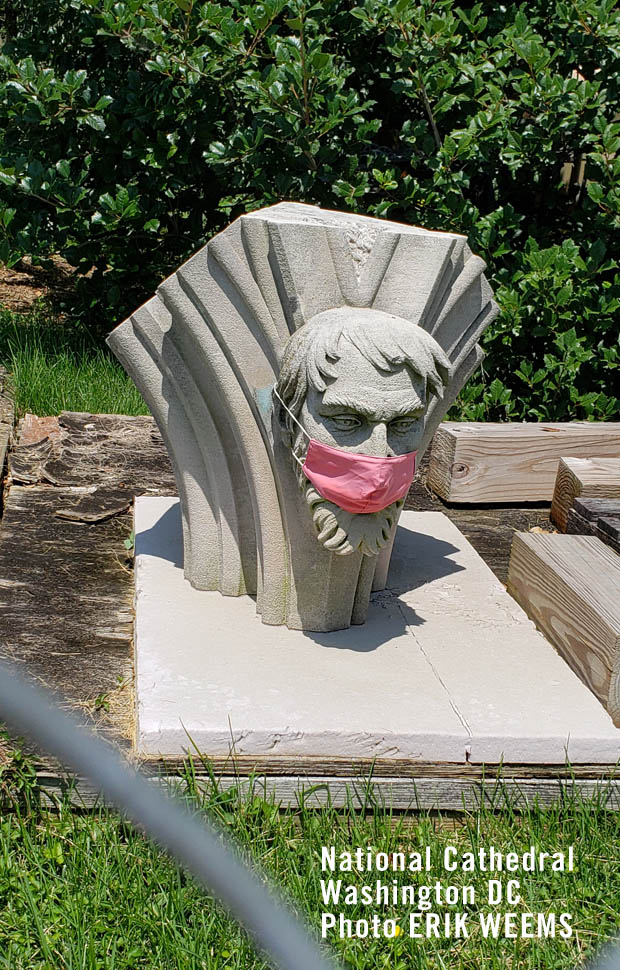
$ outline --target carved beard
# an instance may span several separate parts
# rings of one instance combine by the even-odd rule
[[[311,511],[318,541],[330,552],[340,555],[348,555],[358,550],[368,556],[376,556],[389,541],[399,514],[405,502],[405,497],[377,512],[364,514],[348,512],[326,499],[319,493],[306,476],[298,462],[294,460],[295,472],[300,489]],[[306,445],[303,435],[300,431],[294,441],[293,452],[302,462],[305,457]]]

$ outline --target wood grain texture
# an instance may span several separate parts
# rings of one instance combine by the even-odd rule
[[[10,456],[10,476],[14,483],[47,484],[58,486],[105,486],[125,489],[130,497],[136,494],[176,494],[176,488],[169,460],[160,435],[151,417],[62,412],[58,419],[58,431],[50,430],[49,418],[24,421],[24,440],[20,437]]]
[[[298,806],[301,801],[309,808],[319,808],[326,804],[341,808],[352,803],[359,809],[371,810],[374,804],[386,805],[397,811],[435,810],[458,813],[475,810],[482,803],[494,808],[524,809],[530,804],[553,805],[574,795],[582,799],[593,799],[610,809],[620,809],[620,777],[615,766],[587,765],[481,765],[417,762],[407,759],[358,759],[273,756],[235,756],[228,758],[211,758],[195,755],[190,768],[188,760],[176,757],[139,759],[127,752],[130,759],[156,785],[171,790],[187,788],[187,777],[195,778],[199,789],[207,791],[215,785],[220,791],[235,789],[242,794],[252,792],[285,808]],[[89,808],[104,801],[88,778],[72,776],[50,760],[39,762],[37,774],[43,803],[55,805],[61,797],[68,797],[76,807]]]
[[[124,544],[133,528],[130,508],[135,493],[174,494],[174,480],[162,440],[151,418],[65,413],[57,419],[27,417],[20,425],[23,434],[9,456],[9,483],[0,533],[0,653],[19,662],[34,678],[58,692],[65,705],[87,711],[102,731],[126,746],[133,734],[132,657],[133,619],[133,563]]]
[[[0,367],[0,477],[4,477],[4,472],[7,454],[12,438],[15,419],[15,408],[13,394],[4,369]]]
[[[507,763],[497,764],[430,762],[399,758],[354,758],[307,756],[292,756],[272,754],[256,755],[232,755],[228,757],[213,757],[195,754],[191,760],[191,774],[198,776],[241,776],[256,775],[310,777],[318,776],[351,777],[370,779],[383,777],[475,780],[479,781],[500,776],[508,778],[530,780],[545,778],[602,780],[617,775],[620,781],[620,773],[605,765],[517,764]],[[179,776],[184,774],[190,766],[190,759],[177,756],[134,757],[142,773],[148,776]]]
[[[11,486],[5,506],[0,540],[0,655],[19,663],[38,681],[58,692],[64,703],[102,715],[111,704],[119,705],[115,736],[129,735],[129,727],[122,730],[122,724],[131,719],[132,706],[129,688],[120,692],[120,683],[131,685],[132,675],[133,595],[130,566],[124,545],[133,525],[128,512],[92,525],[61,519],[56,513],[76,500],[75,489]]]
[[[571,667],[607,708],[616,725],[620,725],[620,558],[595,537],[588,536],[517,533],[514,538],[509,570],[508,589],[538,627],[555,646]]]
[[[565,457],[560,459],[551,506],[551,519],[561,531],[566,531],[569,511],[578,497],[603,497],[620,499],[620,458],[591,458]]]
[[[566,532],[570,534],[594,535],[620,555],[620,499],[577,498],[568,513]]]
[[[393,776],[377,779],[324,776],[271,776],[258,775],[250,777],[219,776],[214,779],[199,779],[197,787],[207,793],[215,788],[220,791],[236,790],[242,797],[252,794],[284,808],[298,808],[301,803],[308,808],[319,808],[329,805],[337,809],[352,805],[358,810],[372,811],[376,805],[399,811],[474,811],[483,804],[492,809],[510,808],[517,811],[536,804],[550,806],[574,796],[583,799],[595,799],[600,806],[613,810],[620,809],[620,781],[612,777],[591,780],[567,777],[526,779],[488,776],[479,780],[465,777],[441,778],[405,778]],[[65,792],[76,807],[90,808],[104,801],[96,790],[86,779],[68,780],[59,775],[40,775],[40,785],[44,802],[54,805]],[[154,779],[152,783],[169,791],[184,790],[187,786],[180,777],[163,775]]]
[[[547,502],[552,500],[559,459],[567,455],[581,457],[598,456],[620,458],[620,423],[573,422],[569,423],[457,423],[445,422],[438,428],[433,441],[428,478],[428,485],[445,501],[475,504],[490,503]]]

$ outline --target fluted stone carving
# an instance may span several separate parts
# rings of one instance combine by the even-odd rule
[[[305,430],[329,445],[369,454],[396,454],[417,450],[419,460],[439,422],[483,356],[477,341],[497,313],[481,259],[471,253],[464,237],[293,203],[285,203],[242,216],[205,246],[159,287],[157,294],[114,331],[107,340],[142,393],[157,422],[170,453],[182,506],[185,577],[198,589],[218,590],[225,595],[255,594],[262,622],[324,632],[364,621],[371,589],[383,588],[401,501],[372,516],[347,513],[315,496],[294,459],[303,454]],[[338,387],[348,396],[326,413],[326,390]]]

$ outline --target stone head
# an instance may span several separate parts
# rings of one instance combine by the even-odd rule
[[[378,310],[344,307],[319,313],[291,336],[285,349],[274,399],[274,410],[281,435],[293,454],[303,461],[309,437],[338,449],[378,457],[396,456],[418,450],[423,439],[425,414],[431,395],[441,396],[451,367],[440,345],[422,328],[402,318]],[[312,512],[318,538],[329,550],[345,556],[359,548],[367,555],[376,555],[388,540],[404,499],[374,514],[353,514],[320,497],[292,456],[300,487]]]

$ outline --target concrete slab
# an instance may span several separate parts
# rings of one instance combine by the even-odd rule
[[[504,761],[515,763],[615,763],[620,757],[620,732],[596,697],[579,679],[526,615],[451,521],[440,513],[408,513],[396,540],[389,585],[411,609],[415,609],[418,623],[413,632],[438,677],[445,684],[456,711],[471,733],[469,760],[474,763]],[[428,565],[438,563],[434,551],[440,541],[453,547],[448,560],[463,568],[451,574],[428,581]]]
[[[556,763],[615,763],[620,756],[620,735],[603,708],[540,634],[460,532],[441,512],[403,512],[387,591],[373,595],[367,624],[334,633],[305,633],[261,624],[251,597],[224,597],[218,592],[197,592],[183,579],[181,526],[178,499],[146,496],[135,500],[137,749],[144,754],[175,755],[195,747],[211,755],[244,754],[313,755],[327,757],[405,757],[422,761]]]

